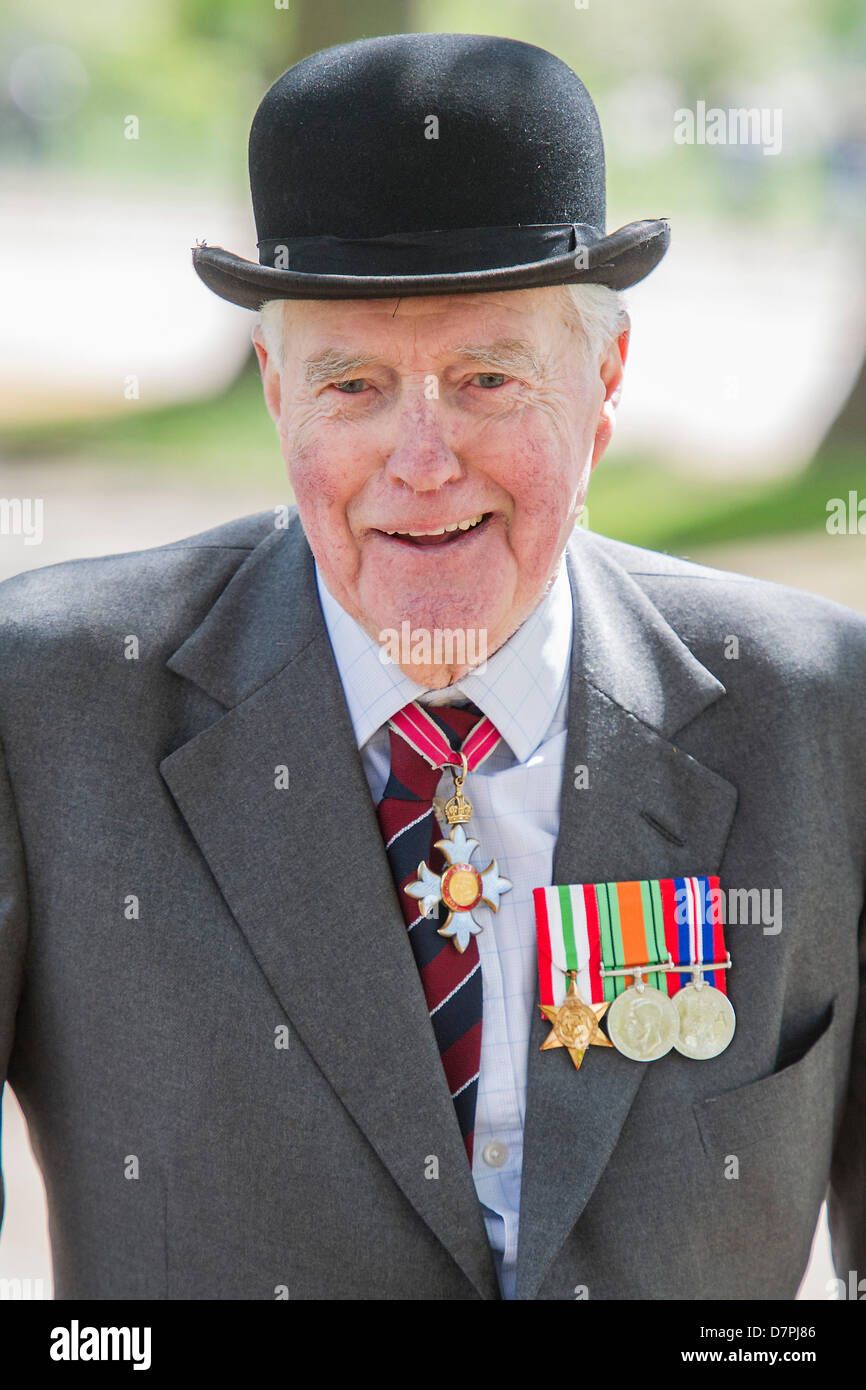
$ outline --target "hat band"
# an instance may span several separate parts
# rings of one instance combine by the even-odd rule
[[[598,228],[582,222],[393,233],[374,238],[350,239],[333,236],[271,238],[258,242],[260,265],[306,273],[367,276],[382,275],[416,275],[479,271],[538,262],[594,244],[604,236]]]

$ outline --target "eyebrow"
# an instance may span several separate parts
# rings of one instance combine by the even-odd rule
[[[458,345],[454,350],[457,356],[465,360],[481,362],[493,366],[510,375],[528,375],[538,377],[544,374],[541,360],[531,346],[523,340],[510,338],[500,338],[489,343],[467,344]]]
[[[532,347],[522,339],[500,338],[488,343],[466,343],[457,345],[451,351],[462,360],[484,363],[510,375],[527,375],[538,377],[543,375],[542,363]],[[305,380],[311,386],[362,371],[368,367],[381,364],[381,358],[366,354],[348,353],[332,348],[327,348],[302,361]]]
[[[332,348],[327,348],[302,361],[307,385],[315,385],[323,381],[328,381],[379,363],[381,359],[366,354],[348,354]]]

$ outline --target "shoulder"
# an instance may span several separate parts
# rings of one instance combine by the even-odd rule
[[[713,655],[727,644],[737,646],[749,665],[761,664],[789,674],[827,679],[828,673],[844,683],[866,681],[866,615],[840,603],[794,587],[704,565],[691,560],[625,543],[589,530],[584,535],[592,548],[628,574],[697,657],[716,669]]]
[[[0,583],[0,622],[31,619],[93,614],[101,608],[147,601],[164,590],[181,597],[176,587],[179,579],[198,580],[203,587],[221,576],[228,576],[275,530],[274,513],[269,511],[248,516],[162,546],[137,551],[76,559],[25,571]]]
[[[0,583],[0,664],[13,674],[35,653],[74,647],[84,660],[109,636],[112,642],[129,634],[154,637],[169,651],[203,617],[248,557],[275,534],[275,514],[271,510],[242,518],[169,544],[133,552],[72,560],[26,571]]]

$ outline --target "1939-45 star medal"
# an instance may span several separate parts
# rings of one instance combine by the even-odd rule
[[[567,1049],[575,1068],[579,1070],[587,1047],[591,1045],[613,1046],[599,1027],[599,1021],[609,1007],[608,1003],[588,1005],[582,1000],[576,985],[576,971],[571,971],[569,988],[566,997],[559,1006],[542,1005],[542,1013],[554,1026],[540,1050],[562,1047]]]
[[[404,888],[407,894],[419,900],[423,914],[430,917],[443,901],[449,914],[437,933],[451,940],[460,954],[466,950],[472,937],[484,930],[471,913],[481,902],[486,903],[494,912],[498,911],[500,895],[512,888],[511,881],[500,875],[495,857],[482,872],[469,861],[480,844],[478,840],[467,837],[464,827],[471,817],[473,806],[463,794],[463,785],[467,772],[467,756],[462,752],[462,773],[454,772],[455,794],[444,805],[445,818],[452,828],[449,839],[441,839],[436,842],[449,864],[441,875],[432,871],[424,860],[418,865],[418,878]]]

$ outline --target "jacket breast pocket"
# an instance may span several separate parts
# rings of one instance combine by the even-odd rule
[[[823,1133],[830,1138],[833,1112],[833,1069],[835,1000],[825,1012],[817,1034],[797,1059],[777,1072],[731,1091],[694,1103],[693,1110],[705,1152],[713,1158],[721,1152],[735,1153],[800,1128],[802,1144],[819,1143]]]

